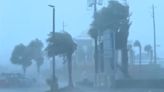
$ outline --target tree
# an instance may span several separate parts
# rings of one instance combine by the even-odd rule
[[[15,64],[21,65],[25,75],[26,71],[26,69],[32,64],[30,54],[27,48],[27,47],[22,44],[20,44],[16,46],[15,47],[12,53],[11,57],[11,61],[14,65]]]
[[[128,15],[126,19],[125,17],[125,19],[121,21],[119,30],[116,32],[116,43],[115,41],[116,45],[116,49],[120,49],[122,54],[121,53],[122,57],[122,70],[125,76],[125,77],[129,77],[128,72],[128,50],[127,46],[128,42],[129,29],[131,24],[129,21],[129,20],[128,16],[129,17]]]
[[[43,43],[38,39],[34,39],[36,40],[31,41],[29,45],[28,46],[28,50],[29,48],[31,58],[36,62],[37,68],[37,72],[39,73],[40,72],[40,68],[41,66],[44,62],[44,58],[42,48],[43,50]]]
[[[122,4],[117,1],[113,0],[111,0],[110,2],[109,0],[109,5],[106,7],[102,8],[96,15],[96,16],[91,25],[91,30],[90,28],[89,32],[92,38],[97,39],[97,35],[101,36],[102,35],[104,31],[113,31],[115,34],[115,47],[116,49],[120,49],[122,53],[122,70],[125,76],[128,76],[128,58],[127,47],[127,43],[129,32],[129,30],[131,23],[129,19],[130,18],[129,7],[127,4]],[[95,44],[95,48],[97,48],[96,46]],[[96,39],[95,42],[96,44]]]
[[[142,61],[141,52],[142,48],[140,43],[137,39],[134,43],[134,46],[139,48],[139,63],[141,66],[141,59]]]
[[[147,53],[150,58],[150,63],[152,63],[153,57],[153,53],[152,46],[150,45],[146,45],[144,48],[144,49]]]
[[[55,32],[54,36],[53,37],[53,33],[50,33],[49,37],[47,41],[48,41],[48,45],[46,49],[48,56],[49,57],[51,57],[59,55],[61,56],[62,55],[67,57],[68,64],[69,80],[69,86],[72,87],[73,87],[72,76],[72,55],[74,51],[75,51],[77,46],[74,42],[71,36],[71,35],[66,32],[61,33],[59,32]]]
[[[95,49],[94,53],[95,67],[95,73],[98,73],[98,43],[97,45],[98,39],[98,30],[94,27],[93,27],[88,31],[90,32],[88,32],[92,39],[93,37],[94,41],[94,44],[95,48],[93,49]]]
[[[134,64],[134,51],[132,47],[133,47],[130,43],[128,46],[129,58],[130,56],[129,60],[130,58],[130,63],[133,64]]]

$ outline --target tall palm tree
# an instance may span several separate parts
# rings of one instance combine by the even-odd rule
[[[32,58],[31,59],[29,51],[25,45],[21,44],[17,45],[16,45],[13,51],[10,59],[13,64],[21,65],[24,73],[25,74],[28,67],[32,64],[31,60]]]
[[[134,51],[132,47],[133,47],[130,43],[128,46],[128,49],[130,61],[131,64],[134,64]]]
[[[128,59],[127,46],[127,42],[129,33],[129,29],[131,24],[129,20],[130,15],[129,10],[129,6],[127,4],[125,5],[122,4],[117,1],[113,0],[109,1],[109,6],[103,8],[98,12],[97,12],[96,16],[91,25],[91,30],[90,28],[89,33],[91,33],[91,37],[95,39],[95,53],[96,51],[97,46],[96,43],[97,35],[102,35],[104,31],[109,30],[114,32],[116,36],[115,37],[115,48],[121,50],[122,52],[122,70],[124,75],[127,76],[128,70]]]
[[[122,54],[121,53],[122,57],[122,69],[125,76],[125,77],[129,77],[128,70],[128,47],[127,43],[128,45],[128,40],[129,30],[131,23],[129,20],[129,16],[128,14],[127,18],[123,19],[120,24],[119,31],[118,30],[116,34],[117,40],[116,39],[117,42],[116,43],[117,49],[120,49]]]
[[[48,41],[48,45],[46,49],[48,56],[51,57],[59,55],[61,56],[65,56],[67,57],[68,65],[69,81],[69,86],[72,87],[73,87],[72,76],[72,55],[76,49],[77,46],[74,42],[71,36],[71,35],[66,32],[60,33],[61,32],[56,32],[54,37],[53,37],[51,32],[50,36],[47,41]]]
[[[144,48],[144,49],[147,53],[150,58],[150,63],[152,63],[153,57],[153,52],[152,47],[149,43],[149,45],[146,45]]]
[[[37,67],[37,71],[39,74],[41,69],[41,65],[43,65],[44,61],[44,57],[43,56],[39,56],[41,57],[37,57],[36,60],[35,58]]]
[[[42,51],[43,47],[43,44],[41,40],[37,39],[36,39],[34,40],[33,40],[29,43],[28,48],[30,52],[31,57],[36,63],[37,68],[37,72],[40,73],[40,68],[41,66],[44,62],[43,49]]]
[[[134,46],[139,48],[139,63],[141,66],[141,59],[142,61],[141,52],[142,48],[140,43],[137,39],[134,43]]]
[[[95,74],[99,73],[98,72],[98,43],[97,45],[98,39],[98,30],[96,28],[92,27],[91,27],[88,33],[89,33],[90,37],[94,39],[94,44],[95,48],[93,49],[95,49],[94,54],[95,68]]]

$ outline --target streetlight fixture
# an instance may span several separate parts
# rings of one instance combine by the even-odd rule
[[[56,88],[57,85],[55,85],[57,81],[56,78],[56,77],[55,73],[56,75],[55,70],[55,56],[53,56],[52,59],[52,78],[53,82],[51,88],[52,92],[53,92],[57,89]],[[52,14],[53,18],[53,22],[52,25],[53,23],[52,28],[53,39],[55,36],[55,6],[53,5],[47,5],[53,9],[53,16]],[[54,87],[55,87],[55,88],[54,89]]]
[[[52,5],[47,5],[50,7],[54,8],[56,6]]]

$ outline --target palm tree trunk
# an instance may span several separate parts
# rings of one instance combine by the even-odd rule
[[[95,76],[98,72],[98,48],[97,39],[96,37],[94,41],[95,47],[95,51],[94,55],[95,63]]]
[[[95,63],[94,61],[95,65],[95,72],[94,77],[95,85],[97,85],[97,79],[98,67],[98,48],[97,39],[98,41],[97,36],[94,40],[95,47],[94,58]]]
[[[122,54],[122,69],[125,77],[127,78],[128,76],[128,53],[127,48],[123,48],[121,52]]]
[[[68,74],[69,78],[69,87],[73,87],[72,74],[72,55],[67,55],[68,63],[68,72],[69,76]]]
[[[150,54],[150,63],[154,62],[153,61],[153,51],[151,49]]]
[[[141,51],[141,47],[139,47],[139,63],[141,66],[142,62],[141,59],[142,61]]]
[[[131,56],[130,54],[131,58],[131,63],[134,64],[134,52],[135,51],[131,50]]]

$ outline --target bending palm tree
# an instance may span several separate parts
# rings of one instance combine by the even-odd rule
[[[126,4],[124,5],[120,3],[116,0],[110,0],[108,6],[104,8],[98,12],[97,12],[96,16],[91,25],[91,30],[90,28],[89,33],[91,36],[95,41],[95,69],[97,69],[97,66],[99,65],[96,65],[98,61],[97,60],[97,35],[101,36],[102,35],[104,31],[112,31],[114,32],[116,36],[115,37],[115,48],[122,51],[122,65],[121,72],[122,70],[126,78],[128,75],[128,61],[127,44],[129,32],[129,30],[131,23],[129,19],[130,19],[129,6]],[[113,66],[112,63],[111,65]],[[94,71],[96,72],[96,70]]]
[[[142,48],[140,43],[137,39],[134,43],[134,46],[139,48],[139,63],[141,66],[141,58],[142,60],[141,54],[141,50]]]
[[[95,50],[94,54],[95,66],[95,74],[97,74],[98,70],[98,43],[97,45],[98,37],[98,31],[96,30],[97,29],[92,27],[89,31],[89,35],[94,39]]]
[[[131,59],[129,60],[131,64],[134,64],[134,50],[132,49],[132,45],[130,43],[128,46],[129,58]]]
[[[150,58],[150,63],[152,63],[153,56],[153,52],[152,47],[151,45],[146,45],[144,48],[144,49],[147,53]]]
[[[74,42],[70,34],[66,33],[67,32],[61,33],[57,32],[56,31],[55,36],[54,38],[51,33],[50,36],[47,41],[48,41],[49,44],[48,45],[46,49],[47,52],[49,57],[51,57],[59,55],[66,56],[68,61],[68,65],[69,79],[69,86],[72,87],[73,87],[72,76],[72,55],[76,49],[77,46]]]

